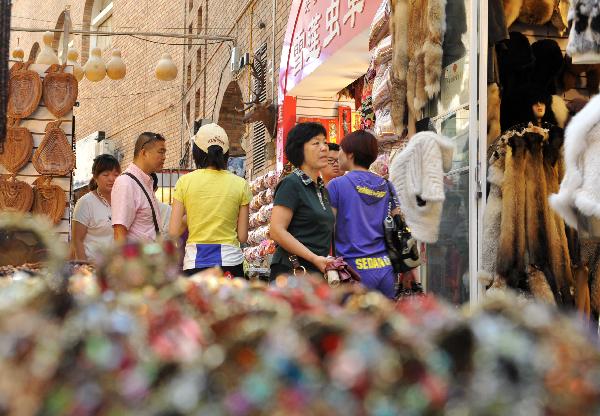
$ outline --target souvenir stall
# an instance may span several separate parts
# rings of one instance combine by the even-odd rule
[[[43,216],[52,223],[63,241],[67,241],[70,227],[70,204],[72,193],[72,172],[75,166],[74,143],[74,119],[72,110],[77,98],[78,86],[70,66],[17,61],[10,61],[10,87],[8,91],[7,126],[0,157],[0,212],[22,212]],[[34,246],[28,246],[27,238],[14,234],[3,242],[2,256],[8,256],[1,264],[15,264],[15,258],[10,253],[21,253],[20,264],[39,262]]]

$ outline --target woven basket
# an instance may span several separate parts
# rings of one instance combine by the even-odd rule
[[[0,154],[0,162],[10,173],[16,173],[22,169],[30,160],[33,148],[33,137],[27,128],[23,127],[18,127],[18,120],[9,119],[7,125],[6,136],[3,145],[3,150]]]
[[[51,184],[51,178],[47,177],[40,177],[34,182],[33,195],[34,193],[32,213],[38,215],[43,215],[50,219],[54,224],[58,224],[62,220],[66,205],[66,198],[64,190],[56,185]]]
[[[35,168],[41,175],[56,176],[64,176],[69,175],[75,166],[75,156],[63,130],[60,127],[61,121],[57,121],[48,123],[45,130],[45,135],[40,145],[34,153],[32,161]]]
[[[43,82],[43,94],[44,102],[46,106],[52,114],[59,118],[69,113],[72,109],[77,99],[78,91],[78,83],[75,77],[71,74],[64,72],[65,65],[56,65],[51,65]]]
[[[9,97],[7,111],[8,118],[22,119],[31,115],[38,107],[42,94],[42,82],[38,73],[28,69],[32,61],[24,63],[18,63],[14,64],[10,71],[9,90]]]
[[[34,197],[32,187],[25,182],[18,180],[13,176],[9,178],[4,177],[0,178],[0,211],[19,212],[29,212],[32,206]]]

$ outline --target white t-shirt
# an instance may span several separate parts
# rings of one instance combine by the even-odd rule
[[[106,247],[114,242],[114,236],[111,219],[111,208],[102,202],[95,193],[89,192],[78,200],[74,209],[73,220],[87,227],[87,233],[84,239],[84,249],[88,260],[94,260],[99,249]]]
[[[168,228],[172,209],[171,205],[164,203],[159,201],[160,216],[159,221],[159,226],[161,226],[161,234],[166,237],[168,233]]]

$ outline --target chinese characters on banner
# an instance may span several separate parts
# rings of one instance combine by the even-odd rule
[[[298,28],[293,39],[290,64],[293,76],[297,76],[304,66],[320,58],[322,50],[328,47],[337,37],[341,37],[345,31],[352,31],[356,26],[357,16],[364,12],[366,0],[325,0],[326,6],[323,15],[318,0],[306,0],[300,13],[304,14],[300,20],[304,22],[303,27]]]

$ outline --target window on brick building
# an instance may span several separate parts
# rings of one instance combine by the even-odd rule
[[[193,124],[190,117],[191,117],[191,102],[188,102],[186,106],[186,124],[187,122],[186,130],[190,130],[190,129],[193,125]]]
[[[96,0],[93,5],[92,9],[91,26],[91,31],[99,31],[110,32],[113,28],[113,0]],[[111,47],[112,43],[112,36],[99,36],[97,35],[92,37],[91,47],[98,47],[105,50]]]
[[[201,74],[202,66],[202,56],[201,47],[198,47],[198,49],[196,55],[196,76],[199,76],[200,72]]]
[[[188,90],[191,86],[192,80],[192,76],[191,72],[192,68],[191,63],[187,66],[187,76],[186,83]]]
[[[201,93],[200,89],[198,89],[195,94],[195,103],[194,120],[198,120],[198,119],[200,115],[200,110],[201,98]]]

